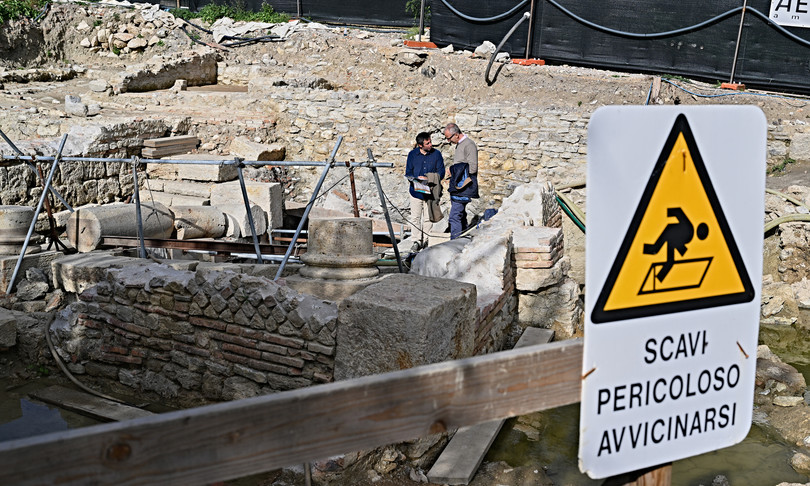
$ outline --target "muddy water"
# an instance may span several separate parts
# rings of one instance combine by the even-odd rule
[[[525,434],[515,429],[516,419],[508,420],[485,459],[489,461],[503,461],[514,467],[525,466],[543,468],[556,485],[581,485],[586,486],[602,484],[603,480],[593,480],[579,472],[577,461],[579,426],[579,403],[531,415],[530,420],[539,424],[539,440],[530,442]],[[717,475],[725,475],[731,486],[774,486],[782,482],[806,483],[808,478],[795,472],[788,463],[794,451],[789,447],[775,442],[764,435],[758,427],[752,426],[751,431],[743,442],[734,446],[673,463],[672,486],[685,486],[710,485]]]

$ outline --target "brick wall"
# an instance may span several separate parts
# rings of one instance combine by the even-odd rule
[[[74,372],[98,381],[107,389],[181,406],[198,405],[202,402],[233,399],[298,388],[331,381],[333,375],[337,311],[336,304],[296,292],[281,282],[226,270],[172,270],[157,263],[139,267],[106,271],[104,280],[81,293],[78,301],[69,307],[65,326],[57,333],[60,351]]]

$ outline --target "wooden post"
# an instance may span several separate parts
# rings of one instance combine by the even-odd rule
[[[603,486],[670,486],[671,482],[672,468],[671,462],[666,464],[661,465],[616,476],[609,478],[603,483]]]

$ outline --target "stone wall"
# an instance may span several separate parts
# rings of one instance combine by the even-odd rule
[[[293,290],[266,277],[249,275],[228,270],[200,267],[195,271],[175,269],[155,263],[144,263],[134,267],[104,270],[100,282],[79,293],[79,299],[63,313],[56,325],[59,351],[74,373],[103,382],[105,388],[170,404],[186,406],[208,401],[229,400],[303,387],[333,380],[337,306]]]

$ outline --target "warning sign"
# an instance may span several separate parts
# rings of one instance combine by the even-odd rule
[[[616,106],[597,109],[590,119],[588,138],[585,315],[579,447],[580,469],[595,480],[663,464],[736,444],[746,437],[752,420],[761,295],[767,122],[761,110],[754,106]]]
[[[597,323],[746,302],[754,298],[753,287],[703,161],[686,117],[681,114],[677,118],[662,149],[609,274],[596,303],[591,319]]]

